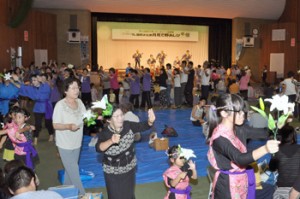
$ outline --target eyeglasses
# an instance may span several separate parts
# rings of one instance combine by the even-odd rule
[[[244,110],[225,110],[228,111],[233,112],[239,114],[244,114],[245,113]]]
[[[68,87],[72,90],[80,90],[82,88],[80,87]]]

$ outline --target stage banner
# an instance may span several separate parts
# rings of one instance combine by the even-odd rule
[[[173,41],[189,41],[196,42],[199,40],[197,31],[184,31],[178,30],[180,31],[174,30],[152,30],[146,29],[148,30],[138,29],[112,29],[112,40],[152,40]]]

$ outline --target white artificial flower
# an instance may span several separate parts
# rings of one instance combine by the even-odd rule
[[[12,76],[11,75],[10,73],[6,73],[4,76],[5,81],[10,80]]]
[[[285,115],[286,114],[288,113],[289,109],[290,108],[294,109],[292,103],[289,103],[288,100],[288,96],[286,95],[281,95],[281,96],[277,94],[272,97],[272,99],[269,98],[264,100],[265,101],[267,101],[271,103],[270,111],[274,111],[272,110],[277,109],[279,111],[283,111]]]
[[[292,113],[293,111],[294,113],[295,103],[288,103],[287,107],[288,105],[288,112]]]
[[[70,64],[68,64],[68,68],[71,69],[75,68],[74,67],[74,65]]]
[[[90,108],[97,108],[106,109],[106,104],[108,101],[107,95],[104,95],[101,100],[101,101],[92,102],[93,106]]]
[[[182,156],[187,160],[189,160],[191,157],[196,158],[196,155],[195,155],[193,150],[189,149],[186,149],[181,147],[180,153],[180,157],[182,157]]]
[[[96,117],[96,116],[90,109],[86,111],[83,115],[83,119],[91,120],[89,119],[94,118]]]

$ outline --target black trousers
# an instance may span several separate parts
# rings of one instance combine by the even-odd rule
[[[84,104],[84,105],[89,106],[91,105],[91,100],[92,102],[91,96],[91,92],[87,92],[89,93],[81,93],[81,98]]]
[[[35,126],[34,137],[36,137],[36,139],[39,135],[40,130],[41,132],[42,126],[42,121],[44,118],[45,126],[47,128],[49,135],[53,135],[54,134],[54,130],[52,122],[52,119],[45,119],[45,114],[43,113],[34,113],[35,121]]]
[[[142,98],[141,107],[145,107],[147,104],[147,108],[152,108],[152,104],[150,95],[150,91],[143,91],[142,94]]]
[[[113,89],[113,93],[115,94],[115,103],[118,104],[119,104],[119,93],[120,89]]]
[[[139,108],[139,94],[131,94],[129,100],[134,106],[134,108]]]
[[[207,100],[209,96],[209,92],[210,86],[208,85],[202,85],[201,88],[201,97]]]
[[[187,106],[188,104],[191,108],[193,105],[193,95],[192,93],[193,89],[193,85],[191,84],[186,84],[185,91],[184,90],[185,99],[187,103]]]
[[[104,176],[107,190],[108,198],[111,199],[135,199],[135,193],[134,195],[135,185],[135,176],[136,168],[135,168],[130,171],[126,173],[117,175],[115,174],[110,174],[104,173]]]

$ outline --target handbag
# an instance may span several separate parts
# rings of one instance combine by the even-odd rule
[[[178,135],[176,131],[173,127],[165,125],[165,129],[163,130],[161,134],[164,135],[166,135],[168,137],[177,137]]]

